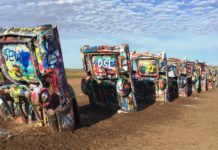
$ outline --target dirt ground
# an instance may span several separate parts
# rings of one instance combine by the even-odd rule
[[[218,89],[199,94],[194,94],[188,98],[179,98],[172,102],[163,104],[164,103],[157,102],[139,112],[126,114],[117,114],[115,109],[111,108],[104,108],[92,109],[87,106],[88,102],[87,98],[80,90],[80,79],[70,79],[68,80],[73,87],[79,104],[82,121],[82,127],[74,132],[55,133],[44,127],[32,127],[25,125],[17,125],[0,121],[0,129],[4,129],[11,132],[14,136],[8,139],[0,139],[0,149],[29,149],[33,150],[56,149],[64,149],[93,150],[98,149],[127,150],[137,150],[135,149],[151,150],[218,150]]]

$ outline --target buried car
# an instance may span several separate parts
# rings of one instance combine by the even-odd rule
[[[77,110],[77,104],[73,90],[67,83],[67,79],[65,73],[62,54],[57,27],[53,28],[52,25],[43,25],[35,28],[9,28],[4,30],[0,37],[0,59],[1,73],[3,77],[3,81],[0,87],[0,115],[6,119],[10,118],[16,122],[21,123],[34,123],[38,125],[43,125],[51,127],[51,129],[60,131],[67,130],[75,130],[79,124],[79,116]]]
[[[192,92],[196,93],[200,93],[201,91],[201,80],[200,71],[201,73],[200,69],[202,68],[197,67],[197,61],[193,62],[195,61],[187,61],[190,77],[191,75],[192,90]]]
[[[218,88],[218,66],[215,66],[216,78],[215,87]]]
[[[207,79],[206,70],[206,66],[205,62],[202,62],[196,61],[196,70],[198,75],[199,81],[196,82],[199,82],[199,86],[197,86],[198,88],[197,92],[203,92],[207,91],[208,87],[207,86]]]
[[[158,101],[169,101],[173,98],[172,95],[174,94],[174,90],[170,91],[168,90],[173,88],[169,87],[170,86],[176,86],[175,81],[174,83],[172,78],[172,80],[168,78],[167,61],[166,54],[165,52],[159,53],[155,53],[147,52],[137,53],[133,52],[131,55],[131,71],[135,96],[137,100],[145,100],[149,102]],[[168,93],[171,92],[171,94]]]
[[[110,46],[106,45],[100,46],[93,46],[93,47],[86,45],[81,48],[81,52],[84,69],[86,73],[86,78],[82,79],[81,84],[81,88],[84,93],[89,96],[90,106],[108,105],[107,104],[119,106],[121,109],[121,111],[129,112],[136,111],[136,107],[137,108],[134,95],[132,91],[132,87],[129,70],[130,68],[130,57],[129,46],[126,44],[119,46]]]
[[[217,71],[216,67],[211,65],[207,65],[206,67],[207,77],[208,89],[215,89],[217,85],[218,80],[217,82]]]
[[[192,66],[186,62],[187,61],[182,59],[176,58],[169,58],[168,61],[169,66],[172,66],[173,70],[174,68],[174,73],[177,78],[178,88],[178,90],[179,96],[183,96],[186,97],[190,95],[191,95],[192,89],[191,75],[192,71]]]
[[[192,92],[199,93],[202,91],[206,91],[207,89],[207,81],[205,69],[205,64],[204,62],[200,62],[197,60],[194,62],[189,61],[188,63],[190,64],[192,72],[191,75],[192,73]]]

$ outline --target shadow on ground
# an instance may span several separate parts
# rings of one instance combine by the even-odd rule
[[[79,111],[81,119],[81,128],[90,126],[99,122],[107,119],[111,117],[115,114],[116,114],[116,113],[119,108],[117,107],[107,105],[105,106],[99,107],[101,106],[96,106],[94,107],[89,105],[79,106]]]

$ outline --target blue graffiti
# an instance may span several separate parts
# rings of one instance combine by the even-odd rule
[[[6,48],[4,51],[5,60],[8,61],[13,61],[18,62],[23,65],[23,66],[25,69],[29,66],[29,62],[30,54],[29,52],[26,52],[23,50],[22,49],[20,53],[18,53],[14,50],[12,49]]]
[[[42,49],[41,53],[40,51],[42,57],[43,63],[43,67],[46,68],[55,68],[55,65],[56,67],[58,60],[58,56],[54,53],[57,51],[56,47],[56,43],[54,42],[52,38],[47,37],[47,38],[40,42],[40,46]]]
[[[21,51],[19,55],[20,55],[20,63],[24,66],[25,70],[29,65],[30,52],[29,54],[29,52]]]
[[[161,61],[160,63],[160,67],[161,67],[160,71],[165,72],[166,72],[166,68],[167,70],[166,65],[167,65],[166,61]]]
[[[175,65],[171,65],[170,68],[170,70],[175,71],[176,71],[177,67]]]

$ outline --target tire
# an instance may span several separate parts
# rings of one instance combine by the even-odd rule
[[[87,80],[83,78],[81,81],[81,89],[84,94],[87,95],[91,94],[91,89],[89,84],[89,80]]]

